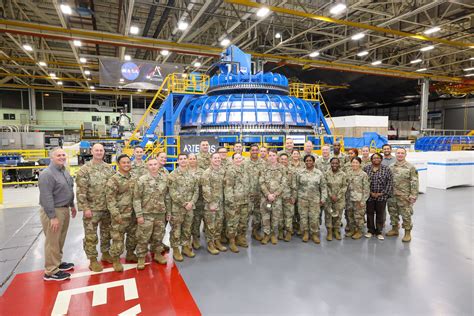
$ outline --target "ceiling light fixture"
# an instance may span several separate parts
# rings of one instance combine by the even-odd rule
[[[87,61],[87,59],[83,57],[82,57],[79,59],[81,63],[86,63]]]
[[[130,34],[135,35],[139,33],[139,29],[138,26],[131,26],[129,32]]]
[[[441,30],[441,28],[437,26],[430,28],[424,31],[423,33],[427,35],[435,33]]]
[[[189,26],[189,24],[185,21],[180,21],[178,24],[178,29],[182,31],[186,30]]]
[[[63,14],[69,15],[72,14],[72,10],[70,6],[67,4],[62,4],[61,3],[60,8]]]
[[[230,44],[230,40],[227,38],[225,38],[221,40],[220,45],[226,47],[224,46],[228,46]]]
[[[474,70],[474,67],[470,67],[472,68],[466,68],[462,70],[464,71],[468,72],[466,71],[470,71]]]
[[[420,49],[420,51],[424,52],[434,49],[434,46],[430,45],[431,46],[427,46]]]
[[[28,44],[24,44],[22,47],[27,51],[33,51],[33,50],[32,46]]]
[[[361,39],[365,37],[365,34],[363,33],[356,33],[358,34],[354,34],[351,38],[353,40],[357,40]]]
[[[370,64],[373,65],[376,66],[374,65],[379,65],[383,62],[379,60],[377,61],[375,61]]]
[[[142,92],[142,89],[138,89],[137,92]]]
[[[59,85],[63,85],[63,82],[62,81],[58,81],[57,84]]]
[[[281,33],[276,33],[275,36],[275,38],[280,39],[281,37]]]
[[[473,60],[474,60],[474,57],[472,57],[468,59]]]
[[[264,17],[271,11],[266,7],[262,7],[257,11],[256,15],[259,17]]]
[[[409,62],[412,64],[414,64],[422,62],[422,59],[416,59]]]
[[[194,65],[194,67],[198,68],[202,66],[201,62],[195,62]]]
[[[310,52],[309,57],[316,57],[320,55],[321,54],[317,51],[315,51],[311,53]]]
[[[90,71],[89,70],[85,70],[84,73],[86,75],[90,75]]]
[[[124,60],[126,61],[130,61],[131,60],[131,56],[129,55],[124,55]]]
[[[91,81],[91,78],[87,78],[87,81]]]
[[[78,47],[82,46],[82,42],[79,40],[74,40],[73,42],[74,46]]]
[[[90,86],[90,89],[93,90],[95,89],[95,86]]]
[[[160,53],[162,56],[166,56],[169,55],[169,51],[167,50],[161,50]]]
[[[124,82],[124,79],[122,78],[119,79],[120,82]]]
[[[469,74],[465,75],[465,77],[469,77],[474,76],[474,73]]]
[[[357,52],[357,56],[362,57],[367,55],[370,53],[366,50],[364,51],[362,51],[358,53]]]
[[[51,78],[55,78],[56,76],[56,74],[54,73],[49,73],[49,75]]]
[[[37,64],[42,67],[46,67],[47,65],[47,63],[43,61],[41,61]]]
[[[427,70],[427,68],[419,68],[421,69],[417,69],[416,72],[423,72]]]
[[[347,8],[345,4],[341,3],[339,3],[330,8],[330,12],[331,14],[336,15],[341,13]]]

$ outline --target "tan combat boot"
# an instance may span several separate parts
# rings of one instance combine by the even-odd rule
[[[261,239],[261,244],[265,245],[269,242],[270,238],[270,235],[265,234],[262,240]]]
[[[399,231],[398,226],[392,226],[392,229],[386,233],[386,236],[390,237],[395,236],[399,236]]]
[[[292,233],[288,231],[287,231],[285,235],[285,239],[284,237],[285,242],[287,242],[291,241],[292,235]]]
[[[337,240],[341,240],[342,239],[339,228],[334,228],[334,235]]]
[[[278,241],[276,233],[273,233],[271,236],[271,242],[274,246],[275,245],[279,242]]]
[[[312,237],[313,242],[317,244],[320,244],[320,239],[318,234],[313,234]]]
[[[253,229],[252,234],[253,238],[258,241],[262,241],[263,238],[259,233],[257,229]]]
[[[327,236],[326,240],[328,241],[332,241],[333,239],[333,233],[332,228],[328,228],[327,231]]]
[[[354,234],[352,235],[352,239],[358,240],[359,239],[363,236],[361,232],[359,231],[361,230],[355,230]]]
[[[154,258],[153,260],[158,263],[161,264],[166,264],[167,262],[167,260],[161,253],[157,254],[155,252]]]
[[[220,239],[220,243],[222,244],[226,244],[228,243],[228,239],[225,235],[221,235]]]
[[[95,257],[91,257],[93,258],[90,258],[90,262],[89,269],[94,272],[99,272],[103,271],[103,266],[99,263]]]
[[[302,239],[303,242],[307,242],[309,239],[309,235],[308,231],[304,231]]]
[[[219,254],[219,250],[216,249],[215,246],[213,242],[209,242],[207,248],[208,252],[212,254],[213,255],[217,255]]]
[[[248,248],[248,243],[246,238],[245,235],[239,235],[236,240],[236,242],[237,246],[244,247],[244,248]]]
[[[410,242],[411,240],[411,230],[407,229],[405,229],[405,234],[403,238],[402,239],[403,242]]]
[[[284,238],[283,230],[281,228],[278,233],[278,240],[283,240]]]
[[[223,252],[227,251],[227,247],[223,246],[220,240],[217,240],[215,243],[215,247],[221,252]]]
[[[193,237],[192,247],[196,250],[200,249],[201,246],[199,238],[195,238]]]
[[[137,266],[137,270],[144,270],[145,268],[145,257],[139,257],[138,260]]]
[[[122,272],[123,270],[123,266],[120,261],[120,258],[118,257],[113,257],[112,259],[113,263],[113,267],[114,271],[118,272]]]
[[[175,247],[171,248],[173,249],[173,257],[175,261],[182,262],[184,259],[179,248],[180,247]]]
[[[238,253],[239,251],[239,250],[236,244],[235,237],[230,237],[229,240],[229,248],[231,252]]]
[[[125,260],[129,262],[137,263],[138,261],[138,259],[136,255],[132,252],[127,252]]]
[[[111,257],[109,252],[103,252],[102,254],[101,261],[104,261],[108,263],[112,263],[112,257]]]
[[[345,237],[352,237],[354,235],[355,231],[351,229],[347,230],[346,229]]]
[[[195,253],[193,251],[191,246],[187,245],[185,246],[183,246],[182,254],[190,258],[194,258],[195,257]]]

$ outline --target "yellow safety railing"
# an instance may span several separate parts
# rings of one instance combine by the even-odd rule
[[[25,160],[38,159],[47,158],[48,156],[48,150],[44,149],[24,150],[16,149],[14,150],[0,150],[0,155],[2,156],[15,155],[21,155]]]
[[[167,155],[168,158],[177,158],[179,153],[180,153],[180,137],[178,136],[159,136],[151,148],[144,148],[147,152],[147,158],[145,161],[149,158],[153,156],[156,156],[158,153],[163,152],[168,153],[170,148],[174,148],[176,150],[176,154],[174,155]],[[171,143],[175,142],[175,144]],[[176,141],[171,141],[174,140]]]
[[[48,166],[23,166],[15,167],[17,166],[14,166],[10,167],[0,167],[0,205],[3,204],[4,199],[3,194],[3,185],[20,185],[37,184],[37,181],[19,181],[3,182],[3,171],[6,170],[37,170],[46,168]]]

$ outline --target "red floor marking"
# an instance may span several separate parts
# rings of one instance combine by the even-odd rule
[[[117,315],[131,309],[127,315],[201,315],[201,314],[177,268],[171,260],[166,266],[153,263],[147,264],[145,270],[137,271],[134,267],[128,266],[130,269],[120,273],[112,271],[93,275],[87,275],[89,271],[87,267],[78,268],[72,274],[77,276],[68,281],[54,282],[47,282],[42,279],[43,271],[38,271],[16,275],[9,287],[0,299],[0,315],[51,315],[54,307],[57,311],[66,310],[68,315]],[[67,295],[67,290],[75,290],[76,294]],[[64,301],[65,297],[70,297],[69,304]],[[103,267],[110,268],[111,264]],[[135,314],[130,312],[135,310]]]

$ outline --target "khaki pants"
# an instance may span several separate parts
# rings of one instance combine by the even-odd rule
[[[45,275],[52,275],[58,272],[58,268],[62,261],[63,248],[66,237],[69,224],[70,216],[68,207],[62,207],[60,208],[55,208],[56,217],[59,221],[59,229],[55,232],[52,231],[50,225],[50,220],[45,213],[43,208],[41,208],[40,213],[41,222],[43,227],[43,231],[45,235]]]

